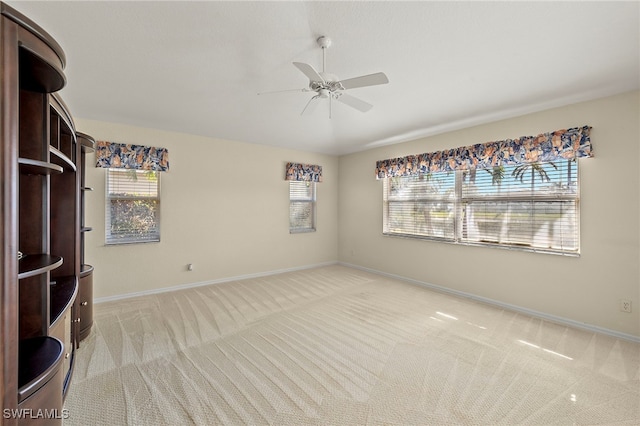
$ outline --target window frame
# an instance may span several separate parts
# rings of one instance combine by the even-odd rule
[[[312,181],[299,181],[291,180],[289,183],[289,233],[292,234],[303,233],[316,232],[317,226],[316,219],[317,221],[317,189],[316,182]],[[292,218],[292,207],[296,204],[310,204],[311,223],[311,227],[295,227]],[[292,189],[294,185],[304,185],[311,188],[311,197],[304,199],[292,199]]]
[[[576,178],[574,183],[576,192],[572,193],[555,194],[542,191],[535,191],[529,196],[523,195],[477,196],[463,195],[463,188],[465,175],[468,171],[463,170],[444,172],[435,172],[431,175],[455,173],[455,187],[453,201],[453,238],[447,238],[407,232],[395,232],[390,229],[389,222],[390,218],[389,203],[398,202],[390,197],[390,179],[416,178],[416,175],[399,177],[383,178],[383,236],[419,239],[431,241],[470,246],[490,247],[504,249],[561,255],[573,257],[580,257],[580,174],[577,160],[574,161]],[[563,248],[557,249],[537,247],[532,245],[521,245],[513,242],[509,243],[470,240],[470,234],[465,234],[464,225],[468,206],[474,202],[515,203],[522,202],[541,203],[551,203],[570,202],[575,203],[575,220],[572,224],[575,228],[575,235],[576,249]],[[442,201],[449,201],[442,197]],[[420,201],[418,199],[406,201]]]
[[[161,241],[161,181],[160,177],[161,173],[158,171],[152,171],[157,175],[156,189],[156,196],[116,195],[118,196],[111,196],[110,191],[110,183],[112,179],[112,172],[120,173],[124,172],[142,174],[152,172],[147,170],[126,169],[108,168],[105,180],[105,245],[112,246],[132,244],[157,243]],[[129,237],[120,239],[114,238],[110,232],[111,228],[111,206],[113,200],[139,200],[144,201],[153,200],[156,204],[156,210],[154,215],[157,232],[154,234],[144,234],[147,235],[152,235],[152,238],[141,238]]]

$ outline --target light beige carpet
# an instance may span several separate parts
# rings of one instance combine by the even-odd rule
[[[74,378],[64,407],[70,411],[65,425],[267,425],[389,425],[640,424],[640,344],[567,327],[433,291],[403,282],[337,265],[95,305],[95,328],[77,352]]]

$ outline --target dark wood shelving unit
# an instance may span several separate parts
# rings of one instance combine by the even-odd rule
[[[93,321],[93,266],[86,264],[84,255],[85,249],[85,241],[86,233],[92,231],[92,227],[85,225],[85,194],[94,190],[86,186],[85,181],[86,159],[86,154],[95,150],[95,140],[90,136],[79,131],[76,136],[80,149],[79,172],[80,184],[80,260],[79,290],[77,299],[79,327],[78,337],[77,342],[78,344],[90,334]]]
[[[92,268],[84,264],[84,235],[91,228],[84,226],[84,193],[90,190],[84,184],[84,153],[93,148],[93,139],[86,135],[78,136],[70,111],[57,92],[67,83],[63,71],[66,60],[63,50],[46,31],[12,7],[0,2],[1,33],[0,110],[2,117],[0,153],[0,195],[2,202],[0,232],[3,242],[0,248],[1,305],[0,356],[4,367],[0,371],[0,392],[3,410],[30,409],[61,413],[64,397],[70,387],[76,349],[80,340],[89,334],[93,319],[87,318],[88,328],[82,319],[92,315]],[[39,423],[35,419],[10,417],[2,420],[3,425]],[[48,419],[47,424],[62,424],[62,418]],[[25,255],[18,259],[18,250]]]

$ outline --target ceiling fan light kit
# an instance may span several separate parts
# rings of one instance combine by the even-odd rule
[[[340,80],[336,75],[326,72],[325,68],[326,62],[326,49],[331,46],[332,40],[328,37],[322,36],[317,39],[318,46],[322,49],[323,57],[322,72],[318,72],[309,64],[298,62],[293,62],[293,65],[301,71],[309,80],[308,88],[278,91],[276,92],[263,92],[263,94],[296,91],[308,92],[312,91],[317,93],[311,98],[302,111],[301,114],[309,113],[314,110],[318,99],[329,99],[329,118],[331,118],[331,101],[336,100],[344,104],[363,112],[368,111],[374,106],[362,100],[344,92],[350,89],[385,84],[389,82],[387,76],[381,72],[352,78],[344,80]]]

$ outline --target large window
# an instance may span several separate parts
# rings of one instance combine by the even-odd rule
[[[152,171],[113,169],[107,169],[106,203],[106,244],[118,244],[148,242],[155,242],[160,241],[160,193],[159,189],[160,173]]]
[[[579,254],[579,207],[578,164],[575,160],[525,164],[514,166],[466,171],[441,172],[383,179],[384,219],[383,234],[426,238],[464,244],[487,245],[566,254]]]
[[[308,181],[290,181],[290,213],[289,217],[290,227],[290,233],[308,232],[312,232],[316,230],[315,218],[316,214],[316,183]]]

